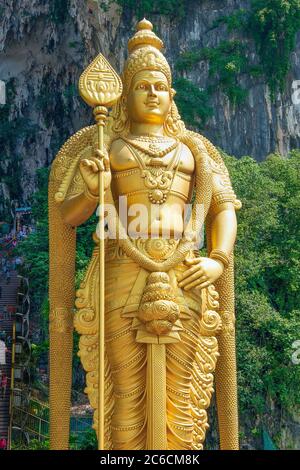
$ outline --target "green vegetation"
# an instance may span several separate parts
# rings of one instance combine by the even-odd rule
[[[238,105],[244,102],[248,92],[237,82],[242,73],[252,77],[263,76],[269,86],[271,98],[274,99],[276,91],[284,91],[285,79],[290,67],[290,55],[294,48],[296,34],[300,29],[300,0],[252,0],[250,10],[238,9],[230,15],[220,17],[213,22],[212,29],[222,24],[226,24],[229,33],[237,32],[244,35],[244,39],[235,39],[223,40],[215,48],[205,48],[186,51],[180,55],[175,65],[177,75],[192,70],[201,60],[207,60],[209,67],[209,76],[212,82],[204,92],[209,97],[219,88],[226,94],[232,104]],[[250,39],[254,41],[260,61],[260,64],[252,63],[247,54]],[[179,108],[189,125],[195,125],[195,120],[181,109],[181,104],[179,101]],[[182,81],[181,94],[189,92],[190,84],[186,81],[186,92]],[[206,123],[201,118],[200,123]],[[209,98],[206,102],[207,107],[209,103]],[[207,108],[208,116],[210,113]]]
[[[49,242],[48,229],[48,183],[49,171],[46,167],[37,171],[37,184],[38,190],[33,196],[31,201],[32,211],[32,216],[36,223],[36,231],[17,246],[16,253],[24,256],[24,265],[22,273],[29,278],[31,297],[31,313],[34,317],[38,316],[41,330],[40,336],[42,341],[40,345],[35,346],[32,359],[35,364],[48,346],[48,321],[49,313],[48,290],[49,253],[48,246]],[[78,242],[77,246],[76,267],[76,288],[79,287],[80,282],[83,278],[86,267],[92,253],[93,244],[92,239],[92,234],[96,225],[96,214],[91,219],[77,229],[77,238]],[[73,355],[74,367],[77,367],[80,363],[77,353],[78,349],[78,335],[74,334],[74,355]]]
[[[263,74],[270,88],[271,96],[273,99],[277,90],[284,91],[285,79],[290,68],[290,55],[295,47],[295,42],[296,34],[300,29],[300,0],[252,0],[250,10],[240,9],[227,16],[222,16],[214,22],[213,27],[215,27],[222,23],[226,24],[229,32],[239,31],[254,40],[260,60],[260,73]]]
[[[209,62],[209,76],[211,79],[211,83],[207,90],[207,95],[212,95],[218,86],[228,97],[233,104],[240,104],[245,98],[248,92],[237,84],[237,78],[242,73],[247,73],[249,68],[245,54],[245,47],[239,40],[231,40],[229,41],[222,41],[216,48],[204,48],[199,50],[189,51],[181,54],[175,65],[175,70],[181,72],[190,70],[203,59]]]
[[[20,177],[20,155],[18,151],[18,146],[22,140],[30,137],[35,133],[37,126],[33,125],[26,117],[19,116],[12,118],[13,103],[16,95],[15,82],[13,78],[6,83],[6,104],[0,106],[0,162],[2,174],[1,177],[1,182],[6,183],[10,191],[10,199],[18,199],[19,195],[22,191]],[[4,217],[10,218],[9,209]]]
[[[57,25],[61,25],[65,23],[69,15],[69,0],[51,0],[49,10],[49,14],[52,21]]]
[[[295,409],[300,400],[300,369],[291,362],[292,343],[299,338],[300,327],[298,297],[300,286],[299,252],[300,246],[300,151],[292,151],[288,159],[272,154],[266,161],[259,163],[247,156],[239,160],[225,155],[225,160],[230,172],[235,191],[243,203],[243,208],[238,213],[239,225],[236,253],[236,296],[238,375],[240,408],[242,422],[256,422],[254,428],[264,424],[266,418],[271,413],[268,403],[272,400],[276,408],[287,412]],[[40,313],[41,325],[45,325],[47,312],[48,241],[47,236],[47,170],[43,169],[38,172],[39,189],[33,199],[33,212],[37,225],[37,231],[20,244],[18,249],[26,259],[26,273],[30,280],[31,294],[35,311]],[[97,220],[93,218],[78,230],[77,259],[77,286],[84,273],[93,247],[91,236]],[[247,441],[252,440],[252,433],[250,428],[242,438]],[[280,434],[280,429],[275,429],[273,433]],[[75,351],[78,339],[75,337]],[[44,350],[44,345],[39,349]]]
[[[134,11],[136,16],[140,18],[150,14],[159,14],[166,15],[180,19],[185,16],[186,6],[187,0],[128,0],[114,0],[122,7],[126,7]]]
[[[285,79],[290,67],[289,61],[291,53],[295,46],[295,37],[300,28],[300,0],[252,0],[252,10],[247,23],[247,31],[254,38],[261,63],[266,78],[269,84],[272,96],[274,96],[277,89],[284,90]]]
[[[16,442],[12,441],[12,450],[49,450],[49,446],[50,446],[49,440],[45,440],[31,439],[28,445],[23,442],[23,443]]]
[[[243,102],[247,95],[247,91],[239,85],[237,80],[241,73],[247,73],[249,69],[245,55],[245,47],[239,40],[232,40],[230,41],[222,41],[216,48],[204,48],[197,50],[187,51],[181,54],[175,64],[175,74],[174,87],[177,91],[176,102],[183,119],[187,125],[191,126],[199,130],[204,128],[207,119],[213,115],[213,111],[210,105],[210,98],[215,92],[216,88],[221,89],[227,96],[232,104],[237,105]],[[208,61],[209,69],[210,85],[205,89],[200,89],[189,80],[181,75],[193,69],[201,61]]]
[[[190,81],[184,78],[177,78],[174,82],[174,87],[177,93],[175,100],[183,120],[191,126],[199,129],[203,128],[208,118],[212,115],[212,111],[208,103],[209,96],[205,90],[201,90]]]
[[[261,164],[248,157],[237,160],[231,157],[225,159],[230,172],[235,190],[243,203],[243,207],[239,214],[238,238],[236,250],[236,301],[240,403],[242,416],[249,417],[253,413],[263,422],[266,414],[271,411],[267,408],[267,399],[271,398],[279,408],[290,411],[300,402],[300,369],[291,362],[292,344],[299,336],[300,327],[298,294],[300,285],[299,254],[300,246],[299,232],[300,226],[300,151],[293,151],[287,160],[274,154]]]
[[[32,202],[32,216],[36,223],[36,231],[29,237],[19,244],[16,251],[23,256],[25,255],[25,269],[30,275],[31,301],[33,308],[38,308],[40,312],[46,314],[47,308],[47,284],[49,260],[48,245],[48,215],[47,192],[49,169],[41,169],[37,171],[36,177],[37,187],[40,189],[33,195]]]
[[[300,286],[299,240],[300,218],[300,151],[294,151],[285,159],[273,154],[261,164],[249,157],[239,159],[224,155],[236,193],[244,204],[239,214],[239,231],[236,252],[236,293],[238,373],[241,419],[254,424],[241,439],[249,440],[261,430],[257,427],[264,424],[270,412],[270,399],[276,408],[285,412],[295,410],[300,401],[300,368],[291,363],[292,343],[299,338],[300,327],[298,294]],[[240,75],[261,76],[269,86],[273,99],[277,90],[283,91],[285,79],[288,72],[290,55],[295,45],[296,32],[300,29],[300,0],[252,0],[249,10],[241,9],[217,19],[211,27],[226,24],[231,38],[221,41],[216,47],[185,51],[176,61],[174,87],[178,91],[175,99],[185,124],[201,130],[213,113],[210,103],[211,97],[219,87],[234,106],[241,104],[248,93],[239,83]],[[33,364],[48,348],[48,230],[47,197],[48,169],[37,171],[38,191],[34,194],[31,203],[37,231],[18,245],[18,251],[25,259],[24,271],[30,281],[32,314],[39,318],[42,342],[33,349]],[[25,117],[10,121],[11,105],[15,97],[15,85],[12,79],[7,85],[7,104],[0,107],[0,163],[10,162],[3,179],[9,185],[12,199],[21,194],[20,179],[20,166],[17,148],[19,141],[30,136],[35,128]],[[61,118],[68,112],[78,91],[71,83],[58,97],[48,92],[51,75],[44,77],[44,85],[37,100],[37,108],[42,111],[45,124],[61,130],[51,140],[51,154],[65,141],[67,129],[61,129]],[[120,6],[129,8],[139,17],[158,14],[167,15],[177,20],[184,17],[186,10],[186,0],[127,0],[115,0]],[[78,237],[76,261],[76,287],[83,277],[92,252],[93,244],[91,236],[96,224],[96,216],[77,229]],[[187,73],[202,61],[206,61],[211,85],[203,90],[186,78]],[[57,26],[67,22],[69,1],[52,0],[48,15]],[[259,64],[251,63],[247,55],[251,42],[255,45],[259,58]],[[90,441],[94,447],[95,433],[82,435],[80,448],[88,448]],[[74,365],[79,367],[79,359],[76,355],[79,335],[75,335],[74,348]],[[33,448],[47,448],[48,443],[33,442]],[[75,49],[77,42],[69,42],[69,47]],[[278,427],[274,432],[278,436],[282,430]],[[102,1],[103,8],[109,4]]]
[[[247,61],[245,55],[245,46],[239,41],[233,40],[231,41],[223,41],[215,48],[204,48],[201,53],[201,58],[209,61],[209,76],[214,79],[217,79],[219,86],[233,104],[238,104],[244,101],[248,91],[240,87],[237,82],[237,77],[242,73],[248,72]],[[212,84],[209,89],[211,94],[214,90],[216,85]]]
[[[72,433],[70,435],[70,450],[97,450],[97,444],[96,433],[92,428],[87,430],[76,434]],[[42,440],[35,439],[31,439],[28,445],[15,442],[12,443],[12,450],[50,450],[50,443],[48,439]]]
[[[244,9],[238,9],[229,15],[225,15],[221,16],[214,21],[212,25],[212,29],[213,28],[217,27],[222,24],[226,24],[227,26],[228,31],[231,32],[238,30],[242,30],[246,28],[247,20],[247,14],[249,13],[249,9],[248,11]]]
[[[70,439],[70,449],[77,450],[96,450],[98,449],[96,433],[92,428],[89,429],[83,432],[76,434],[78,435],[71,434]]]

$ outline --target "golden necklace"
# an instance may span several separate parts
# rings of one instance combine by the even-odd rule
[[[138,137],[134,137],[134,139],[130,139],[125,137],[121,137],[124,141],[134,147],[138,150],[154,158],[162,158],[173,150],[178,146],[178,141],[174,142],[166,148],[162,150],[158,143],[167,143],[170,141],[162,137],[156,137],[140,136]],[[148,143],[148,148],[138,144],[136,141],[139,141]]]
[[[166,201],[171,189],[172,184],[180,163],[180,146],[178,142],[175,143],[177,148],[169,163],[167,164],[161,160],[157,160],[158,155],[155,155],[155,159],[151,158],[146,164],[142,154],[146,154],[146,152],[133,146],[131,141],[121,138],[126,142],[128,147],[139,166],[141,172],[141,176],[144,180],[145,187],[149,189],[148,196],[151,203],[156,204],[162,204]]]

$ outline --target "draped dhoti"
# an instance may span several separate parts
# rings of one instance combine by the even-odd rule
[[[109,241],[106,252],[105,281],[105,343],[106,353],[105,376],[105,447],[109,449],[128,450],[149,449],[149,408],[147,404],[147,344],[137,341],[138,335],[142,336],[143,332],[137,315],[149,273],[123,253],[116,241]],[[213,286],[202,290],[195,288],[188,291],[181,290],[177,284],[177,277],[189,268],[181,262],[168,273],[179,309],[179,318],[175,325],[174,342],[165,344],[166,401],[156,405],[165,407],[165,431],[168,450],[191,449],[202,449],[207,427],[207,411],[213,391],[213,375],[218,354],[217,340],[216,336],[221,326],[220,318],[217,312],[217,294]],[[91,405],[95,409],[94,418],[94,427],[97,431],[98,341],[98,320],[99,308],[97,304],[98,294],[98,249],[96,246],[84,280],[77,292],[75,326],[80,335],[79,354],[86,373],[87,391]]]

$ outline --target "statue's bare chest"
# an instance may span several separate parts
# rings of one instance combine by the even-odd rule
[[[110,155],[110,159],[112,175],[112,190],[115,200],[119,195],[134,196],[134,201],[144,202],[148,201],[154,204],[163,204],[177,198],[184,202],[188,200],[191,193],[192,184],[195,165],[193,156],[189,149],[183,144],[171,140],[166,144],[160,147],[156,144],[146,147],[145,153],[140,149],[143,149],[140,145],[136,146],[131,145],[131,142],[127,142],[120,139],[113,146]]]
[[[153,145],[153,156],[151,160],[151,155],[144,154],[139,151],[137,151],[142,161],[141,163],[148,167],[155,158],[159,165],[160,161],[165,168],[170,167],[172,170],[172,160],[175,154],[178,150],[179,154],[179,159],[175,168],[179,171],[188,175],[192,175],[194,172],[194,158],[191,152],[187,146],[183,144],[179,144],[181,148],[172,148],[172,144],[168,148],[172,149],[166,155],[158,156],[160,150],[168,147],[168,146],[161,147],[157,146],[157,152],[155,152],[155,148]],[[140,167],[136,154],[132,148],[127,143],[120,139],[113,143],[110,153],[110,164],[112,173],[122,172]]]

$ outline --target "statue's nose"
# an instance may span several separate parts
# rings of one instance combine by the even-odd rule
[[[149,94],[152,96],[156,96],[156,92],[155,87],[154,85],[150,85],[149,90]]]

